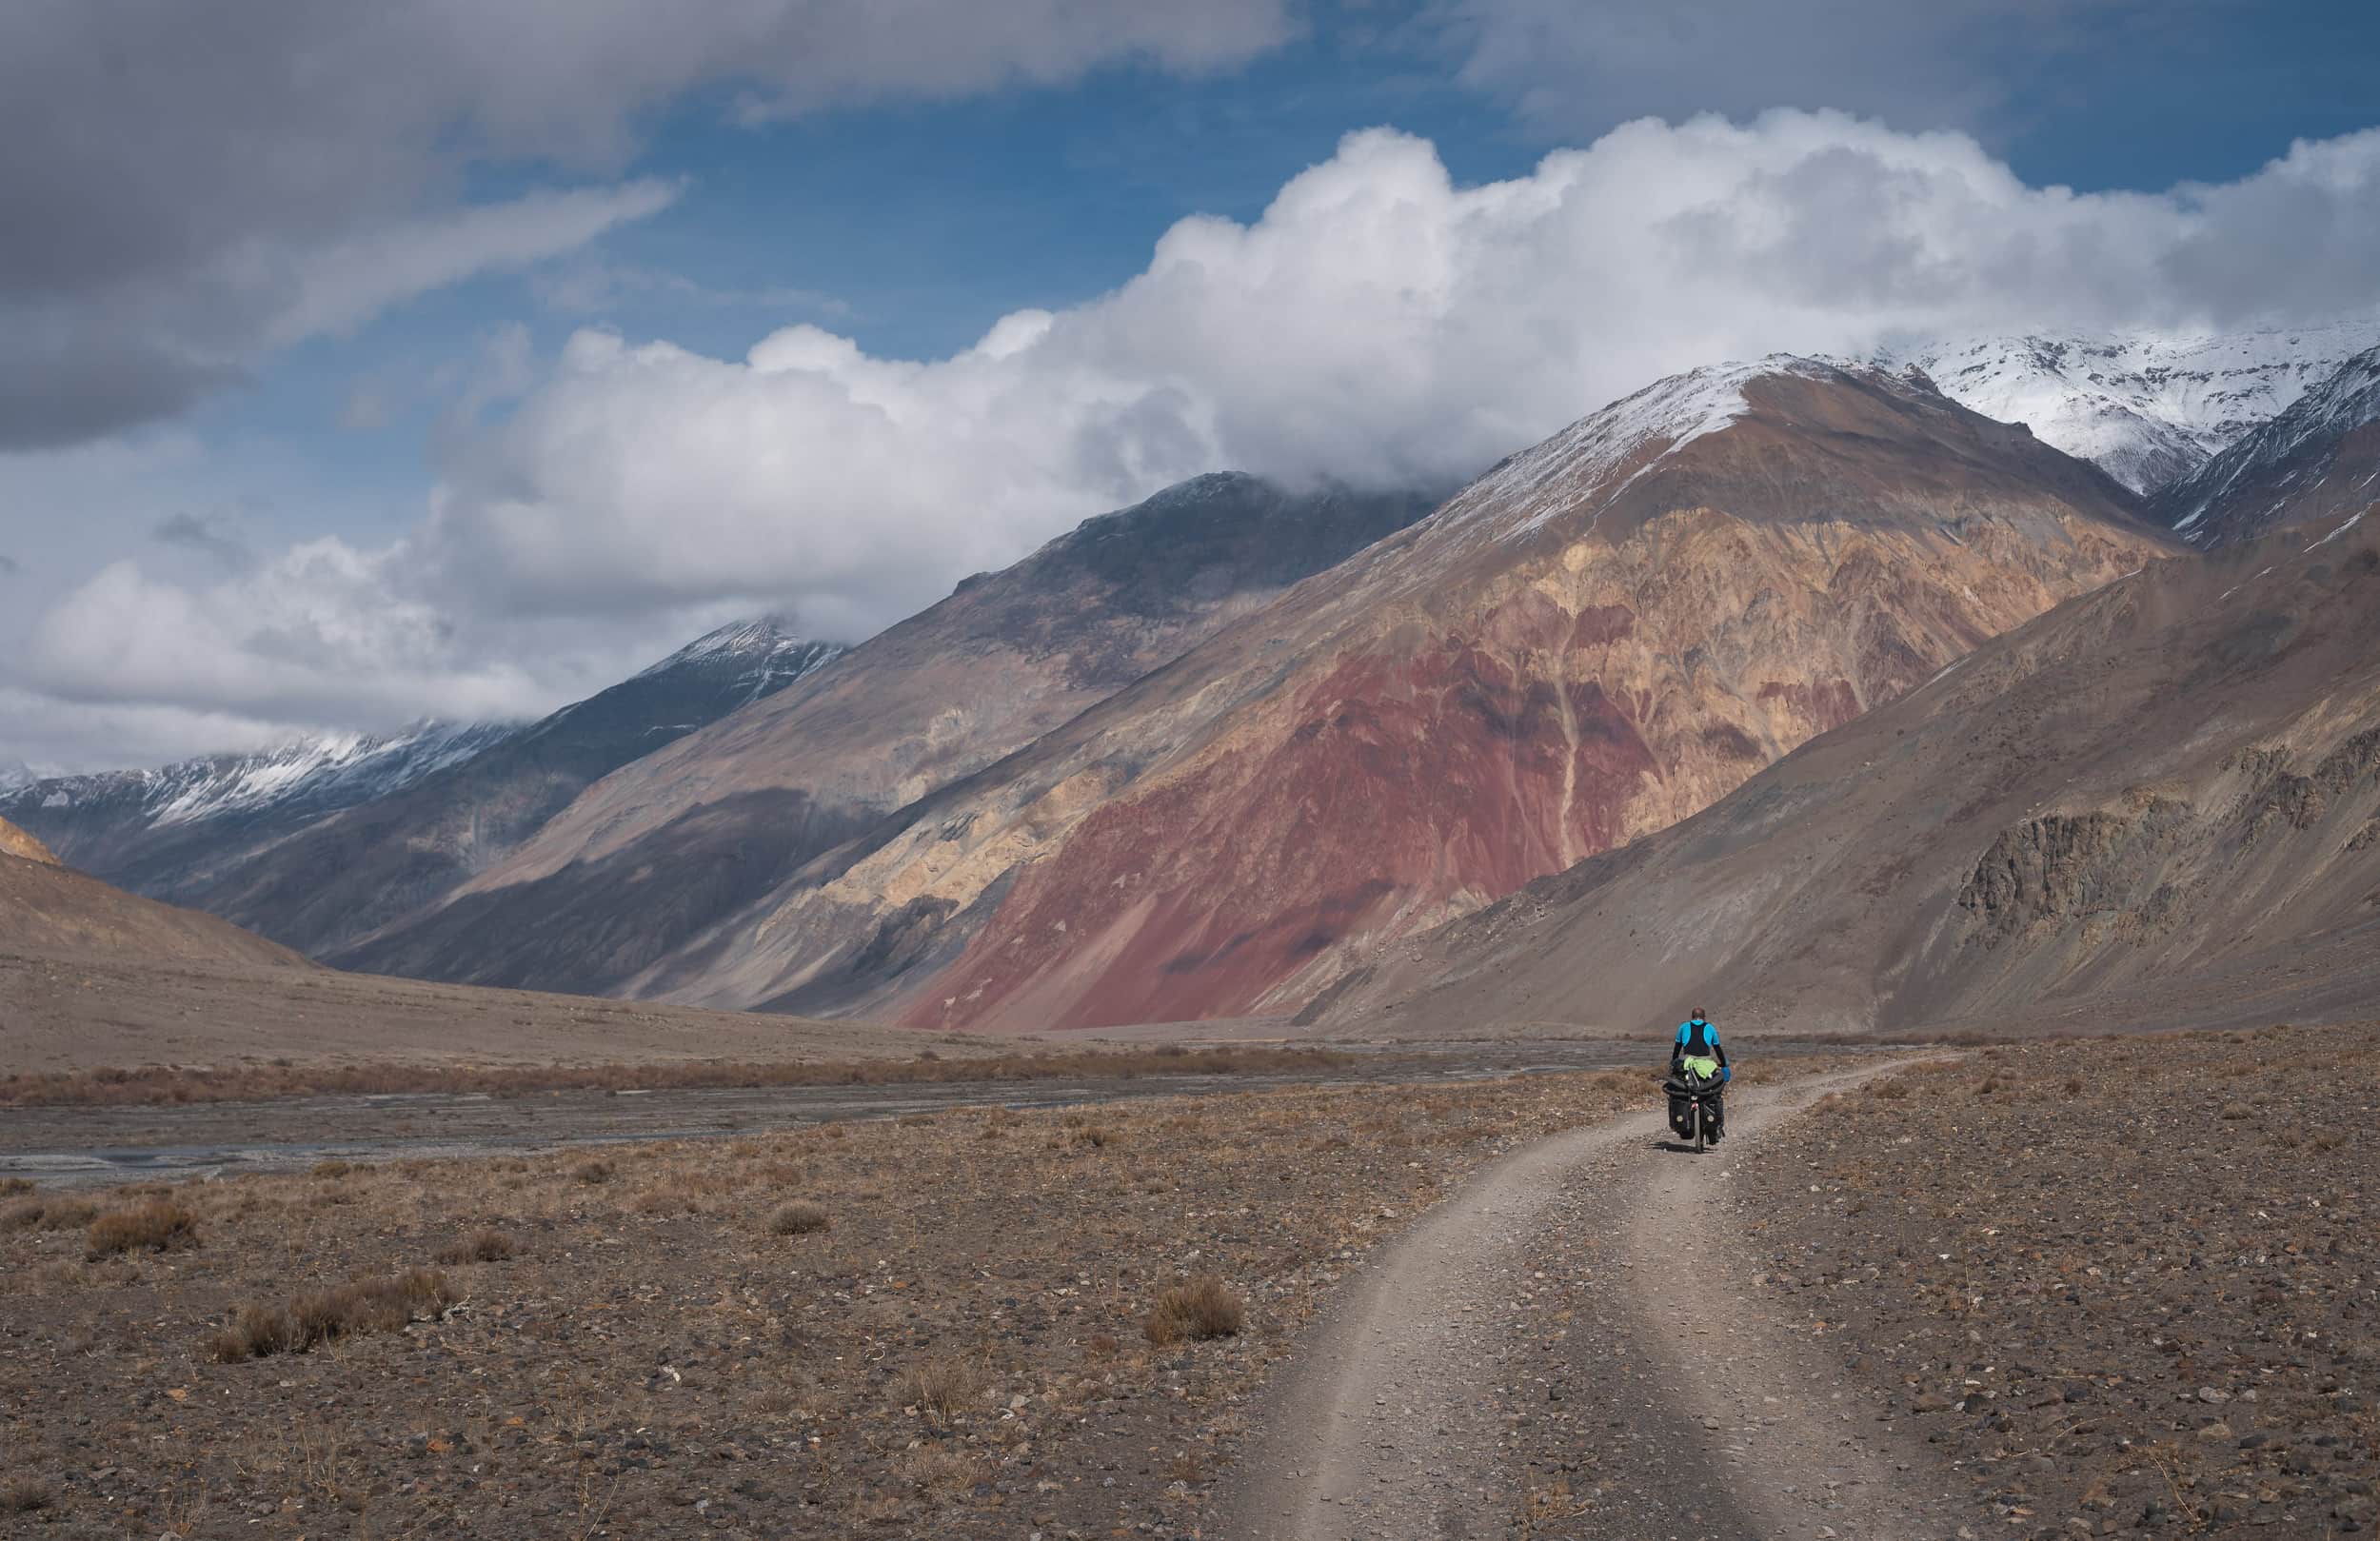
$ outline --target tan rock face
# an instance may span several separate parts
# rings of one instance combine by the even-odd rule
[[[10,822],[0,819],[0,855],[49,864],[55,864],[56,859],[40,841]]]
[[[1809,738],[1922,683],[1987,639],[2172,548],[2129,514],[2130,497],[2095,472],[1907,382],[1795,363],[1758,371],[1685,377],[1601,413],[1492,473],[1427,522],[1304,585],[989,771],[925,800],[724,928],[717,952],[651,970],[640,984],[692,998],[893,1014],[917,1025],[1080,1026],[1299,1009],[1371,949],[1696,812]]]
[[[0,958],[89,957],[113,962],[230,965],[242,967],[304,968],[310,966],[299,956],[214,917],[140,898],[56,862],[40,843],[0,820]]]

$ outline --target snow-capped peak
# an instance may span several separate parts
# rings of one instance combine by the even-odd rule
[[[846,650],[842,645],[808,640],[795,633],[783,620],[774,616],[728,623],[702,636],[632,677],[639,682],[693,669],[709,678],[731,670],[741,704],[746,704],[792,684],[830,663]]]
[[[1787,354],[1772,354],[1764,359],[1709,365],[1665,378],[1582,419],[1544,442],[1499,464],[1459,494],[1432,522],[1442,528],[1488,527],[1499,539],[1520,539],[1577,505],[1578,495],[1602,485],[1623,466],[1658,442],[1662,447],[1599,498],[1596,515],[1656,465],[1697,439],[1729,425],[1750,410],[1742,387],[1755,378],[1782,375],[1827,379],[1838,371],[1828,362]]]
[[[783,619],[773,616],[731,622],[705,633],[639,673],[638,679],[660,674],[684,665],[732,659],[756,662],[794,655],[805,655],[833,644],[822,644],[794,633]]]

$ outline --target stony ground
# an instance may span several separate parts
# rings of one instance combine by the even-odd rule
[[[1235,1541],[1626,1541],[1824,1536],[1897,1541],[1943,1535],[1944,1483],[1908,1477],[1891,1447],[1843,1419],[1830,1373],[1803,1340],[1740,1307],[1731,1228],[1691,1218],[1723,1214],[1733,1175],[1764,1159],[1766,1140],[1832,1086],[1850,1086],[1891,1068],[1874,1064],[1793,1085],[1735,1084],[1727,1140],[1705,1155],[1669,1139],[1659,1113],[1636,1114],[1539,1141],[1491,1167],[1391,1244],[1301,1346],[1300,1362],[1259,1398],[1261,1434],[1232,1479],[1218,1534]]]
[[[1748,1165],[1736,1183],[1749,1304],[1828,1351],[1860,1396],[1866,1419],[1909,1440],[1913,1460],[1956,1471],[1973,1511],[1960,1536],[2185,1535],[2351,1536],[2372,1532],[2380,1464],[2380,1026],[2011,1046],[1914,1072],[1825,1105],[1780,1134],[1772,1159]]]
[[[325,1167],[314,1175],[0,1197],[0,1533],[68,1536],[849,1536],[1191,1535],[1204,1523],[1215,1475],[1243,1432],[1243,1400],[1344,1272],[1483,1160],[1551,1131],[1651,1105],[1645,1075],[1531,1077],[1454,1087],[1295,1090],[1153,1101],[1074,1112],[980,1112],[550,1156]],[[297,1296],[434,1267],[384,1318],[306,1351],[222,1361],[213,1341],[229,1327],[310,1320],[328,1308]],[[1236,1335],[1156,1344],[1142,1324],[1167,1287],[1211,1274],[1245,1307]],[[189,1229],[108,1217],[151,1204],[187,1211]],[[112,1231],[139,1238],[148,1225],[168,1249],[106,1252]]]

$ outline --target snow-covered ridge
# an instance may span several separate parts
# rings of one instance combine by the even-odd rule
[[[51,813],[106,807],[109,818],[131,817],[150,829],[288,811],[318,816],[387,796],[520,736],[551,730],[587,703],[579,701],[530,726],[514,722],[458,723],[426,721],[390,734],[335,731],[308,735],[265,751],[198,757],[158,768],[74,776],[0,786],[0,807],[33,807]],[[636,675],[636,682],[690,674],[685,686],[702,703],[703,721],[719,715],[723,697],[730,709],[771,693],[833,661],[843,649],[798,638],[774,619],[723,625]]]
[[[423,722],[387,736],[342,731],[307,736],[267,751],[189,759],[159,768],[51,779],[15,789],[13,796],[32,800],[45,809],[69,809],[96,801],[134,806],[152,828],[257,812],[296,800],[328,811],[387,794],[477,753],[517,731],[517,724]]]
[[[2170,489],[2159,502],[2177,531],[2195,541],[2227,533],[2199,528],[2209,513],[2237,491],[2265,483],[2277,506],[2301,491],[2316,488],[2331,469],[2328,447],[2362,426],[2380,420],[2380,346],[2350,358],[2272,420],[2254,428]]]
[[[641,671],[633,678],[650,678],[692,664],[707,664],[736,659],[757,668],[789,662],[804,672],[822,665],[816,661],[822,652],[830,658],[843,650],[838,646],[809,640],[793,632],[780,617],[765,617],[758,620],[727,623],[704,635]]]
[[[1429,523],[1445,530],[1485,531],[1501,540],[1522,539],[1577,505],[1581,495],[1593,491],[1657,442],[1662,447],[1597,499],[1595,518],[1644,474],[1686,445],[1736,421],[1751,409],[1742,389],[1753,379],[1787,375],[1827,380],[1842,372],[1829,362],[1787,354],[1774,354],[1760,360],[1724,363],[1667,377],[1582,419],[1535,447],[1505,460],[1465,489]]]
[[[743,688],[745,704],[821,669],[847,650],[839,645],[813,641],[794,633],[780,617],[765,617],[759,620],[728,623],[704,635],[632,677],[642,681],[696,667],[711,674],[724,666],[741,669],[734,682]]]
[[[2380,315],[2304,327],[2193,335],[2021,335],[1938,341],[1878,351],[1874,362],[1894,365],[1916,364],[1949,397],[1988,417],[2027,424],[2038,440],[2090,461],[2136,492],[2149,492],[2184,477],[2230,442],[2279,414],[2350,358],[2380,344]]]

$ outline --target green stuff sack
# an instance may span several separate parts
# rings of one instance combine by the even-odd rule
[[[1682,1068],[1702,1079],[1714,1079],[1718,1076],[1720,1067],[1716,1057],[1705,1056],[1687,1056],[1681,1061]]]

